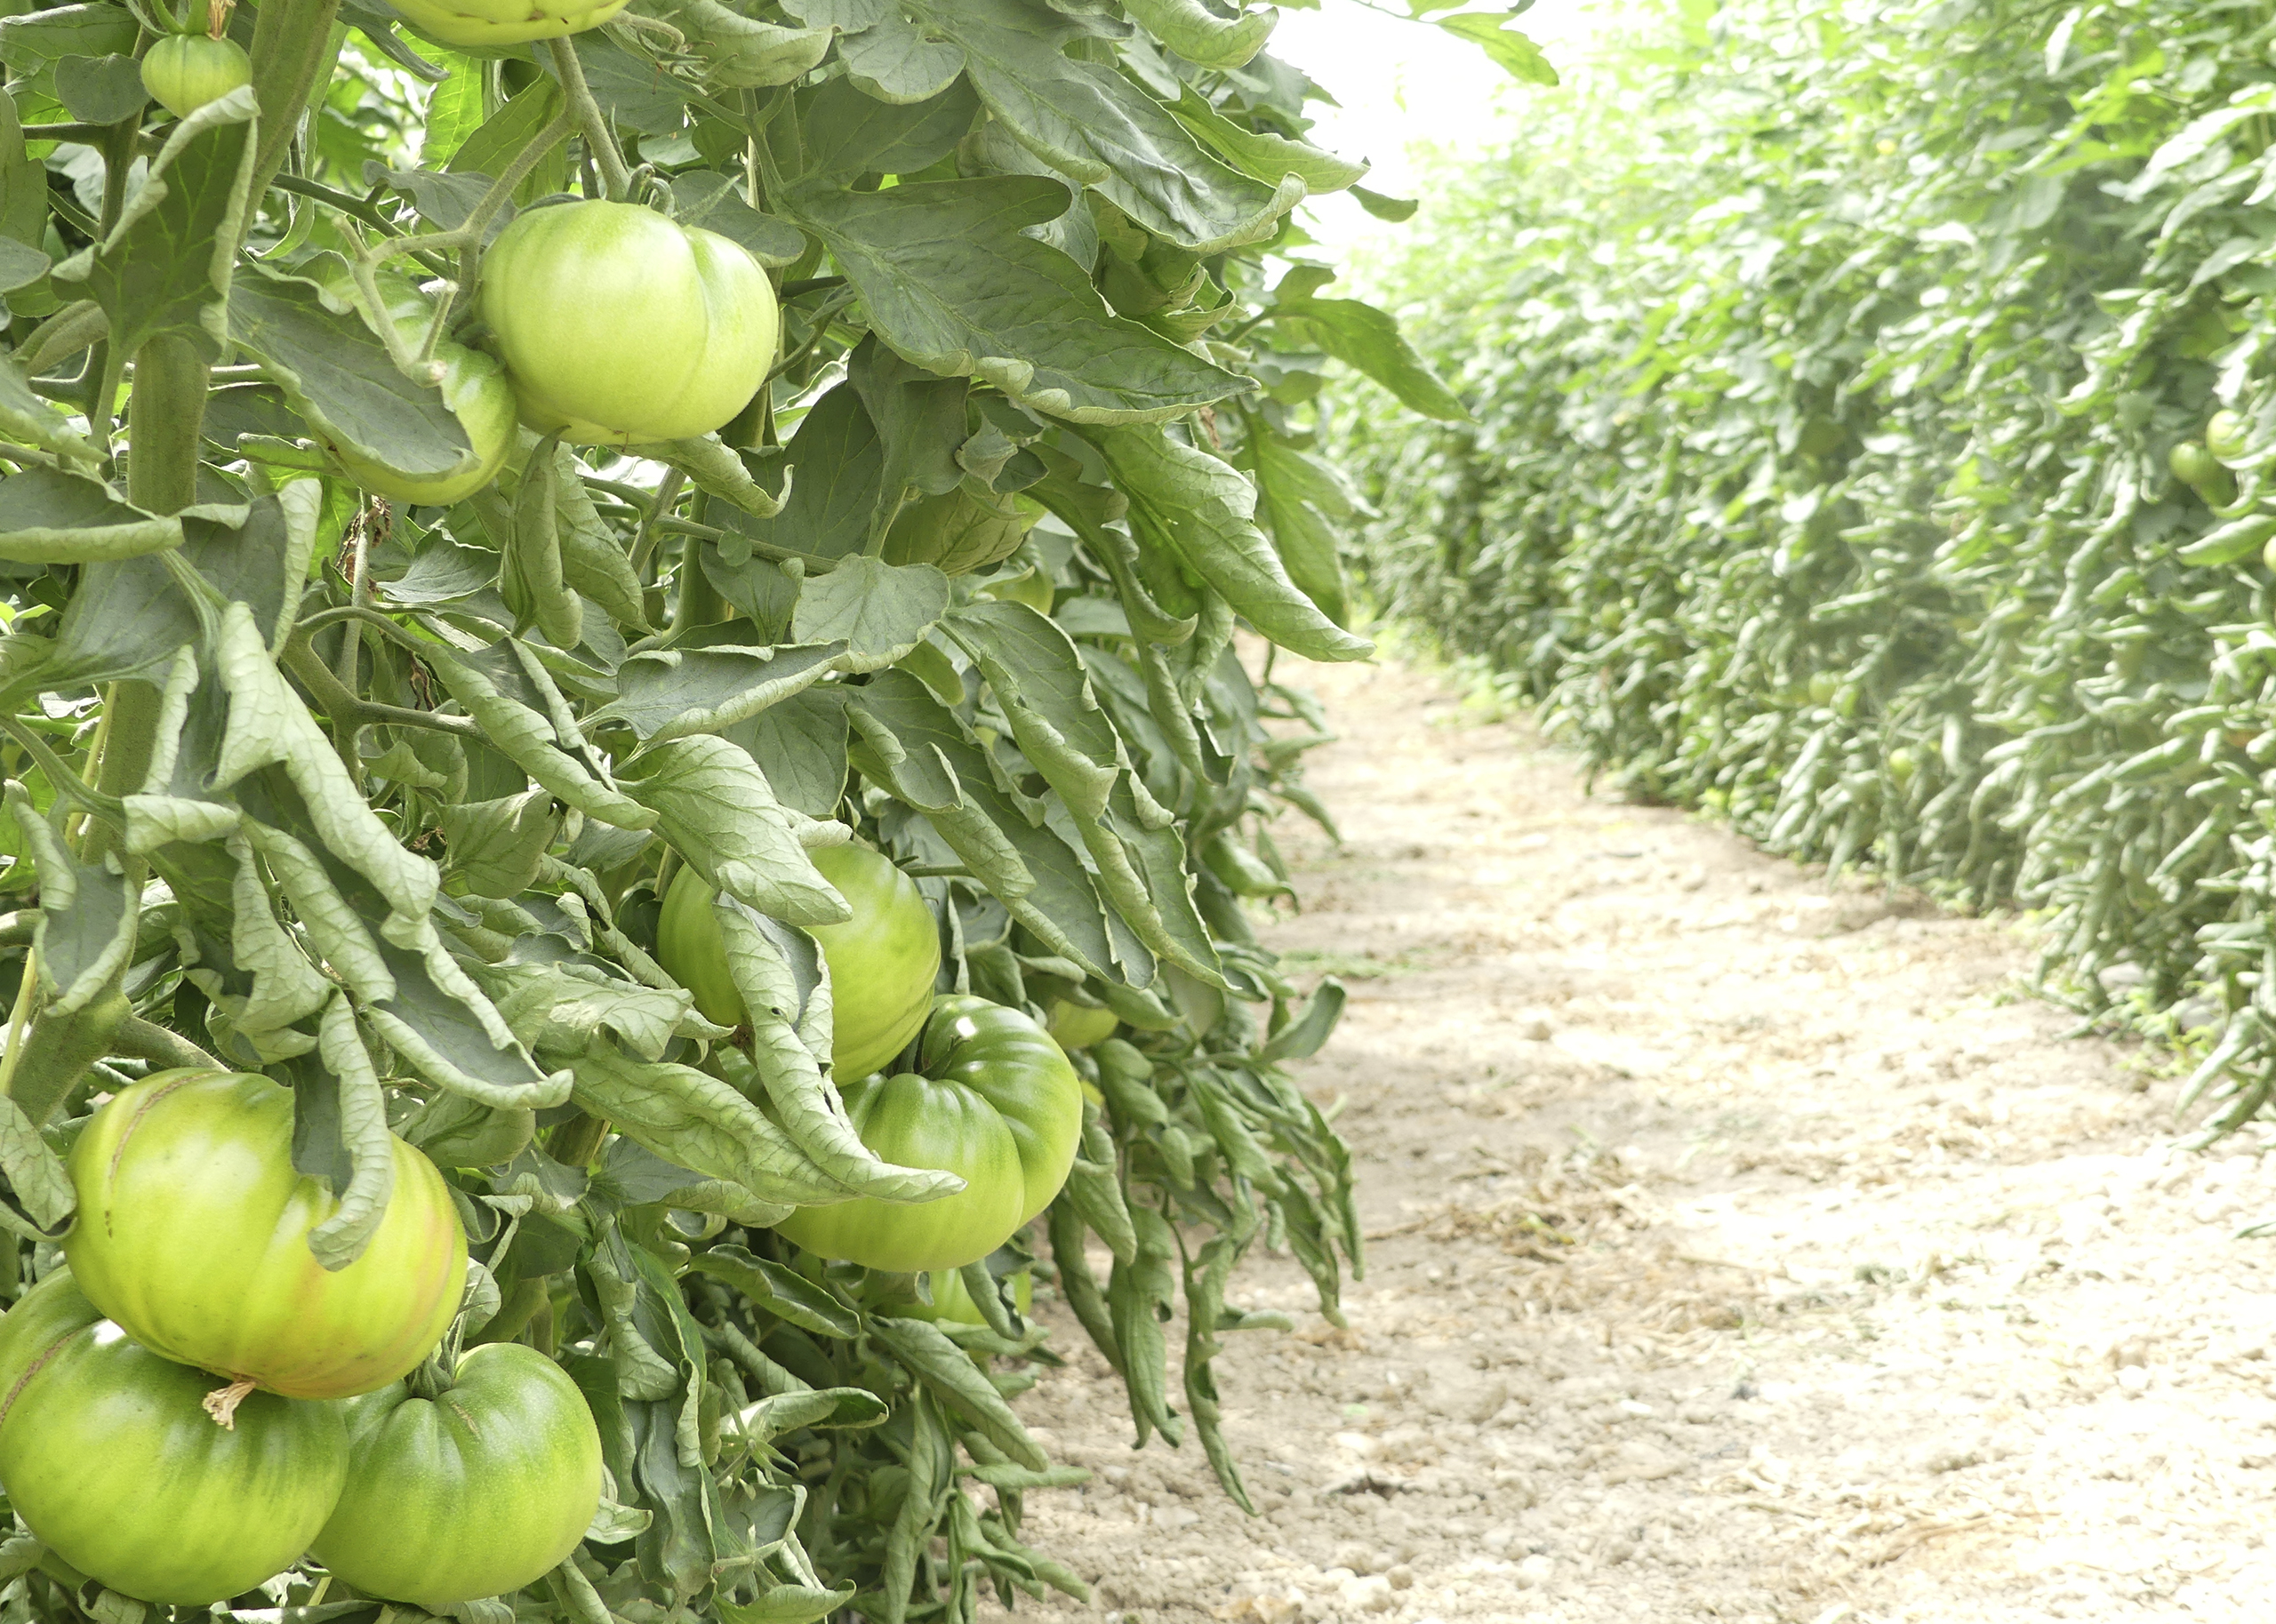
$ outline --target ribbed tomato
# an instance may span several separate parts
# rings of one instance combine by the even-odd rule
[[[298,1559],[332,1512],[348,1473],[348,1437],[340,1405],[252,1393],[239,1404],[227,1429],[203,1407],[216,1378],[158,1356],[100,1315],[66,1270],[47,1276],[0,1319],[0,1489],[36,1536],[66,1562],[116,1591],[145,1601],[204,1606],[258,1586]]]
[[[153,44],[142,60],[139,71],[147,93],[178,117],[185,118],[202,107],[252,82],[252,66],[247,52],[233,41],[203,35],[166,35]]]
[[[293,1094],[266,1077],[196,1070],[160,1072],[117,1093],[85,1126],[69,1158],[80,1212],[64,1246],[85,1296],[137,1340],[164,1356],[294,1397],[329,1398],[370,1392],[409,1372],[436,1345],[459,1307],[467,1268],[466,1239],[447,1188],[431,1162],[400,1140],[392,1140],[394,1184],[385,1217],[360,1259],[337,1272],[322,1268],[308,1246],[309,1233],[338,1210],[333,1194],[292,1166]]]
[[[854,916],[839,924],[808,927],[829,967],[833,1018],[833,1070],[841,1086],[888,1064],[915,1036],[930,1014],[941,951],[934,917],[915,884],[891,860],[867,847],[846,845],[809,852],[817,870],[846,899]],[[740,1026],[749,1018],[725,962],[723,939],[711,907],[713,893],[692,868],[683,868],[669,886],[658,924],[658,959],[693,995],[698,1011],[719,1025]]]
[[[780,314],[772,284],[750,253],[724,236],[677,225],[660,213],[631,204],[589,200],[528,210],[509,226],[484,257],[478,306],[505,365],[525,422],[541,432],[557,430],[571,443],[622,445],[701,436],[724,425],[752,400],[774,360]]]
[[[453,1385],[432,1399],[413,1396],[399,1384],[345,1404],[354,1463],[335,1508],[314,1542],[314,1554],[336,1577],[368,1595],[413,1604],[437,1614],[453,1604],[518,1591],[559,1564],[583,1537],[598,1507],[603,1462],[598,1431],[582,1393],[557,1364],[526,1345],[502,1342],[474,1347],[459,1359]]]
[[[898,1272],[957,1268],[987,1256],[1048,1205],[1067,1180],[1082,1126],[1081,1083],[1059,1045],[1025,1013],[966,995],[936,998],[918,1045],[916,1071],[840,1084],[847,1111],[863,1143],[888,1164],[950,1171],[966,1179],[966,1189],[930,1202],[903,1205],[866,1197],[835,1204],[800,1208],[775,1227],[781,1235],[821,1256]]]

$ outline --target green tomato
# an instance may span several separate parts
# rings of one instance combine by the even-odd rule
[[[2224,462],[2232,462],[2243,458],[2247,448],[2247,425],[2240,413],[2224,409],[2212,414],[2206,426],[2205,444],[2212,456]]]
[[[435,1347],[459,1307],[467,1266],[466,1239],[448,1189],[431,1161],[392,1135],[393,1187],[384,1218],[359,1259],[336,1272],[321,1268],[308,1244],[310,1231],[334,1215],[340,1204],[325,1186],[292,1166],[293,1093],[265,1077],[196,1070],[164,1071],[120,1092],[89,1121],[70,1154],[79,1216],[64,1245],[81,1291],[131,1336],[161,1356],[297,1398],[332,1398],[373,1391],[407,1373]]]
[[[353,1464],[336,1507],[313,1544],[313,1555],[337,1578],[367,1595],[415,1604],[435,1614],[457,1603],[518,1591],[561,1563],[581,1540],[599,1505],[603,1455],[597,1428],[581,1391],[557,1364],[526,1345],[501,1342],[475,1347],[459,1358],[453,1387],[432,1400],[413,1396],[400,1383],[346,1405]]]
[[[1833,672],[1821,671],[1812,674],[1807,689],[1812,704],[1823,706],[1831,703],[1840,686],[1840,677]]]
[[[1907,747],[1899,747],[1890,751],[1887,759],[1887,767],[1892,777],[1900,784],[1908,783],[1918,770],[1918,761],[1915,752]]]
[[[568,36],[606,22],[623,8],[628,0],[404,0],[395,7],[419,34],[437,43],[464,48],[494,47],[532,40]]]
[[[888,1164],[953,1172],[966,1180],[966,1189],[931,1202],[906,1205],[865,1197],[831,1205],[800,1208],[775,1227],[784,1237],[818,1255],[896,1272],[957,1268],[988,1256],[1044,1209],[1059,1192],[1071,1165],[1083,1120],[1080,1081],[1058,1044],[1026,1014],[968,995],[937,997],[920,1039],[917,1072],[872,1076],[841,1089],[848,1114],[862,1142]]]
[[[986,1323],[966,1286],[961,1273],[956,1270],[934,1270],[927,1275],[933,1300],[931,1307],[919,1303],[906,1304],[900,1311],[903,1316],[977,1326]],[[1023,1268],[1011,1276],[1014,1302],[1022,1319],[1031,1313],[1033,1285],[1031,1272]]]
[[[40,1540],[68,1564],[122,1594],[143,1600],[201,1607],[251,1589],[297,1561],[325,1522],[348,1475],[348,1438],[341,1406],[254,1393],[243,1398],[226,1429],[204,1407],[214,1378],[163,1357],[132,1339],[88,1301],[67,1269],[43,1279],[0,1319],[0,1473],[9,1503]]]
[[[369,456],[318,428],[327,452],[362,489],[405,505],[446,507],[489,485],[517,445],[519,408],[513,388],[495,358],[444,339],[436,345],[435,358],[444,370],[438,388],[465,436],[468,447],[432,446],[426,468],[403,469]],[[389,322],[413,349],[424,344],[433,307],[406,284],[383,283]]]
[[[624,445],[701,436],[727,422],[754,397],[775,356],[780,316],[772,284],[751,254],[726,237],[680,226],[653,211],[627,204],[591,200],[533,209],[517,216],[483,258],[479,307],[529,427],[576,443]]]
[[[821,949],[830,974],[833,1019],[832,1068],[840,1084],[862,1078],[887,1064],[914,1039],[931,1012],[941,950],[934,915],[915,884],[891,860],[867,847],[846,845],[808,852],[816,868],[854,908],[850,921],[808,929]],[[724,944],[711,904],[715,894],[693,869],[683,867],[668,891],[657,932],[657,958],[693,995],[698,1011],[724,1027],[746,1024],[748,1012],[726,966]]]
[[[1086,1049],[1113,1036],[1120,1023],[1113,1010],[1078,1004],[1065,999],[1054,999],[1048,1009],[1046,1031],[1066,1051]]]
[[[252,82],[252,67],[247,52],[233,41],[191,34],[166,35],[153,44],[140,63],[140,76],[146,92],[179,118],[186,118],[199,108]]]

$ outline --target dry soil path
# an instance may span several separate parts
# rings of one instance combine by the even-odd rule
[[[2236,1239],[2239,1226],[2276,1211],[2276,1164],[2256,1132],[2200,1157],[2173,1146],[2173,1084],[2136,1050],[2064,1036],[2070,1017],[2020,993],[2030,943],[2020,929],[1839,890],[1686,815],[1589,796],[1572,761],[1521,724],[1479,720],[1431,677],[1390,666],[1310,669],[1342,739],[1315,755],[1310,777],[1343,824],[1342,847],[1284,825],[1303,908],[1270,932],[1296,972],[1341,974],[1353,996],[1338,1038],[1301,1076],[1316,1099],[1343,1101],[1372,1245],[1344,1332],[1321,1323],[1292,1266],[1260,1259],[1236,1298],[1299,1312],[1296,1333],[1238,1338],[1221,1372],[1232,1438],[1265,1516],[1246,1520],[1217,1493],[1197,1449],[1132,1452],[1117,1386],[1070,1321],[1055,1342],[1080,1354],[1022,1402],[1057,1456],[1094,1468],[1090,1487],[1030,1497],[1030,1535],[1098,1585],[1092,1615],[1124,1624],[1737,1620],[2267,1620],[2276,1609],[2276,1557],[2263,1543],[2276,1475],[2276,1242]]]

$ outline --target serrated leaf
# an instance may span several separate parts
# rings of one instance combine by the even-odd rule
[[[1553,87],[1560,83],[1559,76],[1530,36],[1512,27],[1519,12],[1473,12],[1434,19],[1436,26],[1453,35],[1479,45],[1493,60],[1519,82]]]
[[[817,66],[827,53],[836,31],[830,28],[790,29],[741,14],[714,0],[639,0],[638,12],[669,23],[680,31],[692,55],[703,64],[704,76],[714,84],[740,88],[764,88],[792,84]]]
[[[736,725],[801,692],[841,666],[847,644],[832,641],[762,648],[721,647],[659,650],[629,657],[618,674],[619,697],[592,716],[591,722],[622,721],[645,740],[661,741],[695,733],[730,732]]]
[[[636,1060],[601,1043],[577,1060],[573,1097],[579,1104],[660,1157],[713,1178],[732,1181],[760,1197],[795,1205],[842,1200],[850,1193],[803,1154],[767,1116],[728,1084],[686,1066]]]
[[[1294,583],[1254,521],[1256,491],[1235,468],[1157,427],[1101,430],[1093,437],[1119,487],[1130,497],[1130,524],[1141,541],[1198,574],[1267,637],[1308,658],[1329,660],[1365,658],[1374,646],[1334,626]]]
[[[803,185],[789,188],[781,205],[824,241],[860,293],[879,339],[919,368],[947,376],[980,376],[1025,404],[1070,420],[1107,423],[1165,419],[1248,388],[1250,380],[1210,364],[1139,324],[1111,316],[1081,266],[1022,233],[1064,212],[1073,200],[1062,183],[1031,176],[908,183],[872,194]]]
[[[1346,363],[1383,386],[1412,410],[1439,421],[1470,421],[1469,411],[1432,371],[1399,331],[1396,317],[1360,300],[1300,299],[1277,301],[1271,313],[1276,323],[1299,342],[1310,344]]]
[[[655,812],[657,828],[714,890],[725,892],[752,908],[799,925],[838,923],[851,916],[846,903],[812,865],[757,765],[740,746],[716,735],[697,735],[650,746],[633,764],[639,776],[627,780],[631,795]]]
[[[1262,47],[1277,23],[1278,12],[1269,6],[1228,17],[1194,0],[1124,0],[1125,10],[1163,44],[1198,66],[1220,69],[1238,68],[1247,64]]]
[[[1261,180],[1277,182],[1283,175],[1294,175],[1303,181],[1309,195],[1323,195],[1350,188],[1370,169],[1368,164],[1350,162],[1314,147],[1266,132],[1248,130],[1225,116],[1190,85],[1169,110],[1187,130],[1231,165]]]
[[[908,653],[948,609],[949,580],[930,564],[896,566],[863,554],[846,558],[829,572],[806,579],[794,612],[792,631],[802,642],[842,644],[841,668],[858,674],[883,669]]]
[[[236,248],[243,233],[255,153],[257,117],[254,92],[244,86],[206,104],[177,124],[105,240],[57,266],[55,276],[82,282],[110,318],[110,342],[120,353],[133,354],[152,336],[170,332],[191,336],[211,352],[228,342],[227,310]]]

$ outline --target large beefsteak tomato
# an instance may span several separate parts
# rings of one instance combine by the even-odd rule
[[[773,285],[749,252],[724,236],[677,225],[658,212],[632,204],[590,200],[530,209],[516,218],[483,258],[479,307],[529,427],[579,444],[633,444],[701,436],[725,423],[752,400],[774,359],[780,315]]]
[[[598,1507],[603,1461],[599,1433],[581,1391],[557,1364],[526,1345],[501,1342],[475,1347],[459,1359],[453,1385],[432,1399],[415,1397],[400,1383],[346,1404],[353,1465],[335,1508],[314,1542],[314,1555],[338,1578],[368,1595],[412,1603],[437,1614],[455,1604],[519,1590],[559,1564],[583,1537]]]
[[[85,1126],[69,1157],[79,1215],[64,1245],[80,1289],[102,1312],[156,1354],[292,1397],[332,1398],[373,1391],[407,1373],[435,1347],[460,1305],[467,1268],[466,1239],[445,1183],[425,1156],[392,1136],[393,1187],[385,1216],[360,1258],[335,1272],[321,1267],[307,1244],[310,1231],[333,1215],[339,1202],[323,1184],[292,1166],[293,1093],[265,1077],[193,1069],[158,1073],[117,1093]]]
[[[299,1559],[331,1512],[348,1475],[348,1442],[341,1406],[255,1393],[243,1399],[226,1429],[203,1406],[216,1380],[140,1346],[89,1301],[67,1269],[43,1279],[0,1319],[0,1482],[15,1513],[64,1561],[116,1591],[148,1602],[201,1606],[250,1590]]]
[[[1049,1204],[1067,1180],[1081,1131],[1083,1100],[1079,1079],[1059,1045],[1025,1013],[977,997],[953,994],[936,998],[918,1044],[918,1070],[840,1084],[847,1110],[862,1141],[883,1160],[902,1166],[945,1169],[966,1179],[963,1191],[918,1204],[897,1204],[870,1197],[798,1210],[775,1228],[794,1244],[823,1256],[898,1272],[957,1268],[989,1255]]]
[[[816,850],[808,854],[824,878],[843,895],[854,912],[845,923],[807,928],[821,948],[830,974],[833,1024],[832,1070],[842,1084],[869,1076],[899,1054],[926,1022],[940,962],[939,937],[933,913],[915,884],[890,859],[866,847],[848,845]],[[711,906],[714,894],[693,870],[684,866],[669,888],[659,922],[657,958],[694,996],[697,1010],[719,1025],[739,1026],[749,1018],[726,964],[721,932]]]

